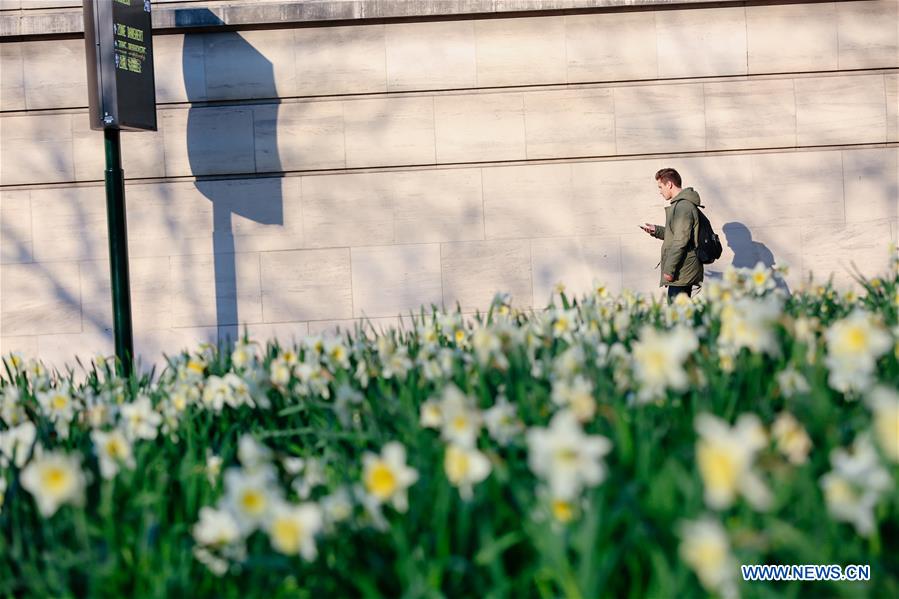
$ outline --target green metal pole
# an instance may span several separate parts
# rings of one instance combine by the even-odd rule
[[[133,344],[128,251],[124,183],[124,175],[121,167],[120,130],[107,128],[104,131],[106,166],[105,174],[108,230],[114,327],[115,351],[124,375],[129,376],[132,371],[134,353]]]

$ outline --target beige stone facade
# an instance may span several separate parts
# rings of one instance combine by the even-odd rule
[[[597,282],[657,294],[659,243],[635,227],[664,218],[652,175],[661,166],[674,166],[699,192],[727,247],[712,271],[762,260],[790,264],[792,287],[810,274],[849,285],[852,263],[869,275],[885,268],[887,244],[899,235],[899,2],[892,0],[792,3],[607,2],[490,3],[491,14],[434,18],[410,15],[307,22],[296,16],[245,29],[163,27],[154,37],[159,127],[156,133],[123,133],[136,347],[146,361],[245,325],[253,336],[287,339],[368,318],[380,326],[424,304],[460,305],[466,313],[485,308],[496,291],[509,292],[518,306],[543,307],[557,281],[578,292]],[[18,350],[58,364],[76,354],[111,353],[111,317],[101,133],[89,130],[83,41],[75,31],[51,38],[26,29],[50,14],[78,16],[77,1],[1,0],[0,22],[11,34],[0,38],[0,199],[1,352]],[[212,3],[190,3],[226,22],[239,17]],[[272,3],[230,1],[229,5],[255,7],[257,17]],[[432,15],[438,2],[418,2],[419,8]]]

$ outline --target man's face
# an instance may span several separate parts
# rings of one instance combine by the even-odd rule
[[[658,180],[657,183],[660,195],[667,201],[674,197],[674,191],[675,187],[670,181],[666,181]]]

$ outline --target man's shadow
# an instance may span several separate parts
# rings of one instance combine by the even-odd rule
[[[191,103],[187,124],[187,145],[191,172],[197,176],[196,187],[212,204],[216,315],[219,342],[229,343],[238,339],[240,318],[238,311],[238,275],[236,265],[234,231],[231,217],[235,214],[258,223],[283,225],[282,181],[280,177],[267,178],[264,185],[253,187],[254,193],[262,189],[264,193],[251,197],[236,196],[224,182],[202,173],[230,174],[231,164],[210,164],[209,151],[235,141],[227,139],[215,140],[216,133],[208,127],[217,107],[196,107],[193,103],[207,101],[206,76],[197,77],[191,72],[197,65],[190,55],[192,49],[203,48],[204,68],[206,52],[210,50],[207,33],[189,33],[185,36],[182,57],[182,67],[188,99]],[[227,45],[230,51],[239,53],[244,72],[254,73],[254,98],[269,98],[273,104],[275,123],[277,123],[278,99],[272,63],[235,32],[215,33],[217,45]],[[186,9],[176,11],[176,21],[186,25],[208,25],[223,24],[220,18],[207,9]],[[277,138],[270,141],[272,147],[277,151]],[[251,152],[255,152],[254,140],[250,139]],[[230,133],[219,129],[224,138]],[[276,164],[281,166],[276,154]]]
[[[775,267],[775,259],[773,254],[767,246],[760,242],[753,240],[752,233],[745,224],[738,222],[728,222],[722,228],[727,243],[734,255],[731,265],[738,268],[754,268],[759,262],[769,269]],[[781,275],[774,275],[778,288],[790,293],[789,287]],[[711,279],[720,278],[722,273],[712,271],[708,274]]]

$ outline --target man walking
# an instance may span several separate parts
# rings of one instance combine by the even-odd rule
[[[664,226],[647,223],[640,228],[650,235],[663,240],[661,251],[661,275],[660,286],[668,286],[668,301],[671,302],[678,293],[685,293],[689,298],[694,285],[698,285],[703,279],[704,269],[695,252],[699,225],[698,208],[701,204],[699,194],[691,187],[681,189],[682,179],[678,172],[671,168],[665,168],[658,171],[655,175],[660,195],[671,204],[665,209],[666,217]]]

